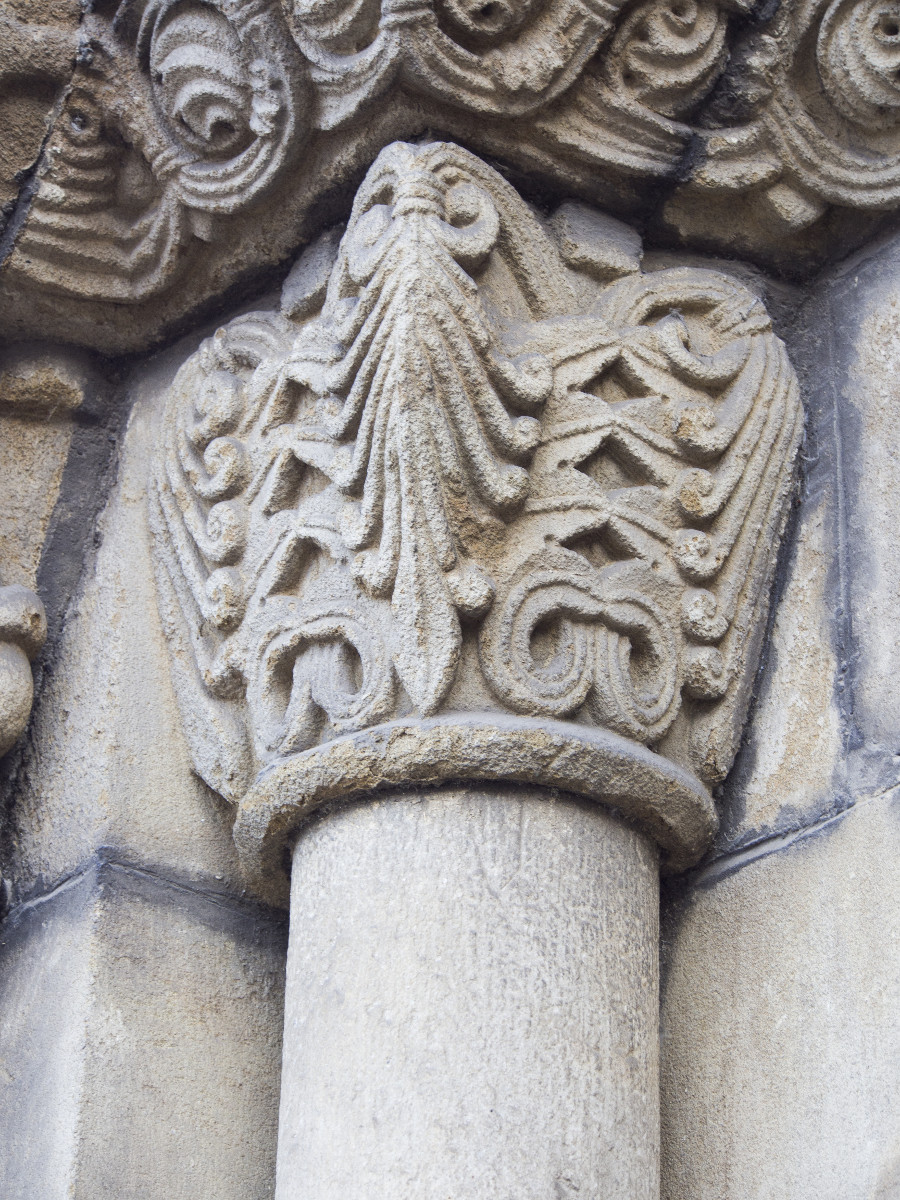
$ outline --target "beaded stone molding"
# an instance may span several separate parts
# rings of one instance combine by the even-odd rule
[[[493,169],[454,144],[393,144],[381,153],[358,192],[345,234],[327,233],[301,256],[285,283],[280,311],[245,313],[218,330],[179,370],[168,397],[151,505],[160,599],[179,699],[198,774],[239,809],[236,837],[257,879],[272,878],[281,839],[316,803],[394,782],[511,778],[560,786],[613,804],[648,827],[678,866],[702,853],[715,823],[708,788],[725,777],[738,744],[765,619],[775,554],[785,519],[803,418],[795,376],[761,301],[733,278],[693,267],[642,273],[640,241],[629,227],[579,202],[566,202],[545,222]]]

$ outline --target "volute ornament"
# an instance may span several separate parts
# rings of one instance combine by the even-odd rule
[[[150,0],[143,6],[123,7],[110,28],[95,16],[87,20],[79,56],[79,68],[54,129],[45,169],[17,246],[28,268],[50,292],[90,300],[137,301],[162,289],[179,271],[187,241],[213,241],[216,221],[257,203],[301,149],[309,130],[303,80],[276,22],[273,5],[249,0]]]
[[[757,196],[764,216],[783,237],[814,225],[830,204],[859,209],[890,209],[900,201],[900,93],[897,73],[900,68],[900,7],[891,0],[820,0],[780,11],[771,28],[750,33],[734,55],[734,93],[748,100],[748,119],[706,135],[707,156],[692,181],[707,192],[724,189]]]
[[[707,94],[719,76],[728,54],[729,11],[712,0],[673,0],[668,4],[657,0],[647,0],[629,12],[619,25],[604,61],[603,77],[624,106],[646,110],[674,120],[686,117]]]
[[[518,742],[518,776],[590,793],[601,776],[624,772],[620,806],[667,830],[658,836],[676,862],[697,855],[713,825],[707,788],[724,777],[736,749],[754,670],[803,419],[796,379],[761,302],[733,278],[692,267],[641,273],[639,240],[627,227],[581,204],[564,204],[549,223],[539,219],[497,173],[459,146],[395,144],[382,151],[359,190],[344,236],[327,235],[298,261],[284,288],[282,309],[239,316],[206,341],[179,371],[168,398],[162,451],[151,497],[161,607],[172,650],[172,666],[197,771],[240,810],[238,839],[249,845],[329,797],[396,778],[495,777],[487,728]],[[295,797],[277,819],[258,797],[287,771]]]
[[[900,4],[895,0],[868,0],[864,3],[851,4],[845,1],[828,7],[817,38],[817,60],[821,77],[832,102],[850,121],[868,130],[885,130],[900,122]]]

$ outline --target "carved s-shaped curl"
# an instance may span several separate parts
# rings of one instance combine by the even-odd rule
[[[678,633],[668,617],[676,586],[642,563],[620,563],[594,571],[578,553],[556,549],[531,560],[515,575],[503,601],[497,603],[483,626],[480,647],[482,667],[497,697],[516,711],[533,716],[567,717],[585,705],[596,723],[637,740],[652,743],[661,738],[674,720],[680,705],[681,676]],[[541,656],[536,644],[543,641],[546,653]]]
[[[392,710],[394,695],[394,677],[389,655],[373,620],[366,621],[342,606],[328,605],[305,608],[303,618],[284,622],[261,647],[248,692],[248,701],[258,717],[254,724],[262,755],[274,751],[282,755],[302,751],[316,742],[325,715],[337,733],[351,732],[386,718]],[[361,678],[355,681],[352,658],[357,656]]]
[[[305,79],[293,55],[287,54],[271,6],[192,0],[157,0],[145,9],[135,49],[149,82],[166,137],[154,157],[153,170],[161,179],[170,180],[180,202],[192,210],[225,214],[242,210],[270,187],[306,139],[309,128],[309,103]]]
[[[645,0],[621,22],[603,62],[603,77],[616,93],[655,113],[674,119],[682,118],[706,95],[717,79],[727,56],[728,13],[714,0]]]

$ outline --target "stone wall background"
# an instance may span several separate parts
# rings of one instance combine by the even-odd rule
[[[36,569],[15,547],[23,525],[11,520],[3,550],[25,579],[36,579],[48,601],[50,637],[38,665],[39,698],[26,742],[3,761],[6,814],[3,825],[6,914],[0,935],[0,1009],[4,1014],[0,1107],[5,1115],[0,1191],[5,1196],[235,1197],[270,1197],[274,1175],[287,928],[285,914],[266,909],[244,894],[224,805],[193,774],[176,710],[155,600],[146,523],[146,474],[154,440],[154,399],[185,352],[179,347],[138,369],[108,363],[72,419],[39,412],[4,417],[14,427],[30,421],[18,467],[26,481],[43,464],[44,435],[70,445],[54,460],[59,496],[45,519],[43,551]]]
[[[900,987],[898,725],[897,549],[894,491],[900,446],[897,432],[900,310],[900,241],[895,234],[874,244],[814,282],[785,332],[803,381],[809,416],[801,489],[783,555],[768,646],[761,665],[758,697],[738,760],[722,792],[723,823],[714,855],[689,879],[670,882],[664,905],[662,1027],[664,1188],[665,1197],[860,1197],[884,1200],[900,1194],[900,1026],[896,1017]]]

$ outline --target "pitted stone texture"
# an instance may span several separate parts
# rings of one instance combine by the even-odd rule
[[[277,764],[264,773],[240,805],[233,833],[249,883],[269,904],[286,904],[289,892],[284,849],[315,808],[340,804],[399,785],[435,785],[459,779],[540,784],[540,796],[553,797],[558,788],[615,809],[618,815],[650,835],[663,852],[663,868],[674,872],[694,863],[699,847],[707,845],[716,827],[716,812],[708,792],[696,778],[672,763],[605,730],[547,720],[539,722],[492,713],[456,713],[443,718],[394,722],[332,741]]]
[[[0,353],[0,408],[18,416],[26,415],[52,422],[78,410],[84,402],[86,393],[94,382],[89,356],[84,353],[66,348],[34,342],[8,345]]]
[[[526,1200],[583,1196],[653,1200],[658,1194],[657,1025],[657,866],[650,842],[602,810],[560,795],[550,800],[532,789],[450,789],[393,795],[327,815],[303,832],[294,853],[276,1200],[430,1200],[451,1195],[459,1200],[514,1196]]]
[[[832,382],[842,418],[844,451],[848,596],[852,608],[854,664],[854,719],[863,738],[889,755],[896,755],[900,708],[896,684],[900,668],[900,624],[896,600],[900,590],[900,561],[896,533],[896,484],[900,458],[900,431],[894,418],[897,405],[897,380],[900,369],[900,238],[875,247],[862,262],[851,262],[832,283],[828,299],[837,352]]]
[[[804,1200],[893,1200],[900,1180],[900,1026],[896,1017],[900,984],[900,803],[896,790],[858,803],[852,811],[798,837],[786,848],[709,872],[669,923],[662,1009],[663,1197],[668,1200],[745,1200],[749,1196]]]
[[[4,133],[0,148],[0,231],[13,211],[24,181],[37,163],[44,140],[49,132],[62,89],[74,70],[77,47],[77,28],[81,14],[77,0],[4,0],[0,7],[0,128]]]
[[[47,628],[44,608],[36,594],[20,585],[0,587],[0,754],[5,754],[16,742],[24,730],[30,715],[33,697],[33,684],[30,663],[44,643]]]
[[[897,852],[900,842],[897,679],[896,390],[900,243],[894,235],[820,280],[788,336],[811,408],[802,483],[758,697],[743,750],[723,792],[719,856],[666,905],[667,970],[663,1004],[664,1189],[665,1200],[742,1200],[749,1195],[821,1200],[889,1200],[900,1186],[900,1124],[896,1003],[898,992]]]
[[[480,7],[452,0],[311,3],[237,0],[142,0],[86,13],[77,35],[16,26],[13,41],[25,39],[19,84],[58,91],[55,79],[75,65],[34,179],[24,188],[12,230],[1,319],[22,337],[36,329],[112,352],[144,347],[231,289],[282,265],[323,224],[323,213],[342,216],[351,187],[385,144],[437,129],[546,187],[637,215],[692,245],[746,253],[791,271],[811,269],[827,253],[865,235],[877,214],[896,208],[899,198],[896,2],[795,1],[763,14],[746,0],[647,0],[632,6],[617,0],[547,0]]]
[[[83,1088],[85,1015],[89,1005],[91,899],[87,888],[71,888],[66,903],[41,909],[36,919],[24,916],[20,925],[5,919],[0,936],[0,1002],[3,1006],[2,1047],[4,1070],[0,1078],[3,1100],[1,1121],[4,1146],[0,1171],[3,1194],[11,1200],[30,1200],[35,1194],[54,1200],[69,1196]]]
[[[0,498],[0,584],[0,638],[0,755],[11,749],[26,727],[32,705],[33,689],[30,661],[39,653],[47,634],[47,617],[35,591],[41,555],[59,493],[72,439],[72,414],[81,406],[89,378],[88,366],[80,354],[37,346],[18,346],[0,351],[0,478],[3,482]]]
[[[777,594],[757,700],[734,769],[727,782],[719,806],[723,818],[716,843],[724,854],[768,835],[814,822],[833,806],[844,768],[844,721],[836,688],[841,678],[840,646],[835,634],[835,557],[833,491],[803,486],[784,571]]]
[[[230,832],[230,821],[221,803],[192,773],[167,670],[165,642],[157,619],[146,520],[146,479],[158,433],[157,399],[186,351],[180,347],[173,355],[142,366],[131,378],[132,415],[122,441],[117,479],[86,547],[75,549],[87,559],[84,576],[71,601],[19,764],[3,871],[13,890],[13,900],[51,887],[90,860],[100,847],[112,847],[126,859],[208,882],[218,875],[224,885],[242,889]],[[98,488],[100,479],[82,480],[85,489]],[[78,497],[66,496],[67,513]]]
[[[725,777],[740,735],[803,421],[796,380],[762,303],[734,278],[692,267],[643,273],[634,232],[584,205],[564,204],[547,226],[494,171],[458,146],[391,146],[380,155],[360,189],[346,233],[313,249],[288,278],[283,312],[246,313],[218,331],[180,370],[168,397],[164,441],[151,498],[160,601],[181,708],[197,771],[222,796],[239,803],[260,772],[293,759],[298,812],[311,800],[319,744],[392,721],[492,712],[520,717],[524,769],[529,725],[570,720],[574,753],[586,724],[658,753],[661,779],[674,761],[709,786]],[[705,841],[692,817],[678,840],[699,855]],[[550,772],[533,782],[579,786]]]
[[[134,416],[121,441],[118,479],[95,526],[92,513],[103,502],[114,421],[105,419],[107,396],[76,406],[75,375],[63,372],[58,354],[0,361],[0,381],[16,381],[4,395],[20,437],[3,452],[22,456],[3,484],[19,486],[22,505],[36,492],[31,520],[12,542],[13,566],[31,582],[36,569],[56,598],[57,637],[44,656],[44,682],[29,737],[4,763],[12,805],[3,838],[4,909],[0,978],[3,1014],[0,1193],[5,1199],[163,1200],[200,1195],[232,1200],[272,1200],[285,938],[283,918],[246,900],[224,806],[192,773],[179,725],[154,598],[146,521],[146,477],[157,437],[158,398],[186,350],[179,347],[174,358],[141,365],[129,381]],[[58,576],[74,564],[75,579],[86,570],[72,602]],[[51,548],[38,562],[24,536],[32,531]]]
[[[49,896],[13,911],[0,931],[0,1004],[4,1013],[0,1041],[4,1069],[0,1076],[0,1192],[6,1200],[192,1200],[199,1196],[228,1200],[271,1200],[274,1174],[285,930],[272,916],[243,908],[229,898],[166,880],[147,872],[107,862],[91,866]]]
[[[0,411],[0,477],[4,481],[0,506],[0,558],[3,582],[35,589],[42,550],[59,494],[72,439],[72,426],[69,420],[48,420],[46,415],[26,416]]]

